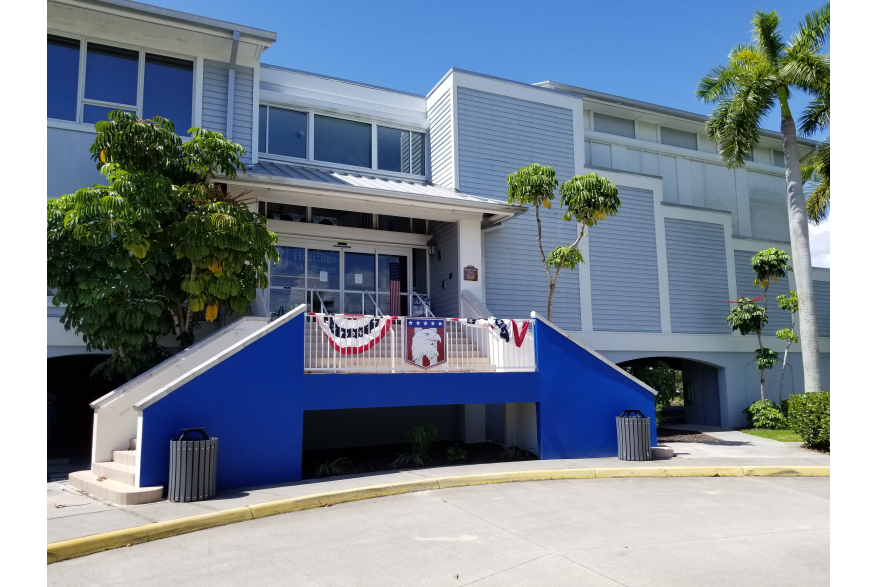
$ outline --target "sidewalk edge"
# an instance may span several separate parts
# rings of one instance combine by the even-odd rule
[[[286,499],[171,520],[47,544],[47,564],[108,550],[179,535],[222,525],[275,515],[354,501],[421,491],[500,483],[570,479],[668,477],[733,477],[756,476],[807,477],[830,477],[830,466],[687,466],[673,467],[592,468],[524,471],[452,476],[363,487]]]

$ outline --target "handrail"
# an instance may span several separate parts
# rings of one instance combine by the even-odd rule
[[[328,314],[325,305],[321,296],[320,295],[318,290],[317,290],[315,286],[312,290],[313,294],[316,295],[316,296],[320,303],[321,309],[323,314]]]
[[[462,290],[461,297],[462,301],[477,315],[473,316],[466,316],[469,318],[477,318],[488,319],[494,316],[489,309],[468,290]]]
[[[365,295],[368,295],[374,306],[378,316],[385,316],[381,310],[378,303],[372,295],[371,292],[363,291],[361,298],[362,311],[364,315],[366,314],[365,309],[365,305],[364,301]]]
[[[430,306],[424,300],[416,291],[412,290],[412,294],[418,299],[419,299],[421,303],[426,310],[428,317],[436,317],[434,313],[431,310]]]

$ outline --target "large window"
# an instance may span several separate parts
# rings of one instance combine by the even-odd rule
[[[194,73],[194,61],[99,43],[48,35],[47,57],[48,75],[48,118],[82,122],[92,124],[105,119],[111,110],[127,110],[143,118],[150,118],[160,115],[174,122],[176,134],[186,135],[192,124]],[[80,53],[85,51],[84,70],[81,70]]]
[[[696,133],[661,126],[661,143],[667,145],[694,150],[697,150],[697,138]]]
[[[424,135],[420,133],[383,127],[378,126],[377,130],[378,152],[378,168],[382,170],[423,175],[424,163]]]
[[[47,117],[51,118],[74,121],[77,117],[77,108],[80,53],[80,41],[56,36],[48,35],[47,58]]]
[[[259,152],[306,159],[307,153],[307,113],[262,105],[259,110]]]
[[[372,167],[371,128],[371,124],[318,115],[314,115],[314,160],[324,161],[361,167]]]
[[[635,138],[634,122],[635,121],[595,112],[594,115],[594,127],[595,131],[631,138]]]

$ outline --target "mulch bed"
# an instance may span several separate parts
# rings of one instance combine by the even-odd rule
[[[344,475],[396,470],[390,464],[406,449],[408,445],[398,444],[369,447],[359,447],[303,451],[302,459],[302,479],[312,479],[318,477],[317,471],[321,463],[331,463],[340,457],[347,460],[339,465],[341,470],[333,474]],[[522,450],[523,458],[510,458],[502,456],[503,449],[500,445],[490,442],[469,444],[441,441],[437,441],[433,443],[423,467],[415,467],[407,466],[402,468],[408,469],[502,462],[512,462],[537,459],[534,455]],[[455,445],[465,451],[465,458],[452,460],[446,457],[447,448]]]
[[[694,431],[677,429],[661,428],[657,429],[657,441],[660,442],[723,442],[719,439],[698,431]]]

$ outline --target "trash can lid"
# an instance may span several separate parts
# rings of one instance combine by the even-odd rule
[[[190,433],[200,433],[203,440],[208,440],[209,436],[204,430],[209,427],[201,427],[185,428],[181,429],[183,433],[178,440],[181,441]]]
[[[645,418],[644,414],[639,410],[628,409],[623,412],[620,417],[627,418],[631,418],[635,417],[640,418]],[[629,415],[631,414],[635,414],[635,416]]]

